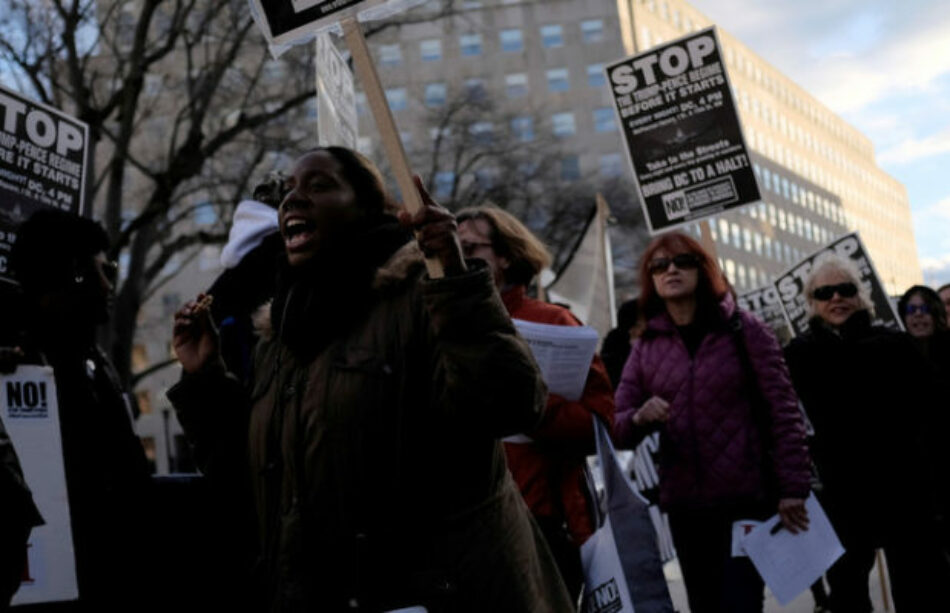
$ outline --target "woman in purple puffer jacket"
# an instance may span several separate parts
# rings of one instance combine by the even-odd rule
[[[803,422],[780,348],[771,331],[755,318],[737,308],[715,260],[693,239],[676,231],[656,238],[648,247],[640,264],[641,308],[647,325],[631,350],[616,395],[615,438],[619,446],[632,447],[653,431],[660,430],[660,506],[667,512],[692,612],[760,613],[763,603],[763,583],[748,559],[730,555],[734,521],[765,518],[778,512],[785,527],[793,533],[807,529],[808,520],[804,505],[810,486],[810,471]]]

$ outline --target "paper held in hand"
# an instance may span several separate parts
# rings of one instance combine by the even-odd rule
[[[528,344],[538,365],[550,393],[557,394],[571,401],[579,400],[583,392],[592,360],[599,340],[595,329],[585,326],[566,326],[543,324],[515,319],[513,321],[518,331]]]
[[[830,522],[814,495],[810,494],[805,504],[809,520],[809,530],[794,535],[784,528],[775,529],[782,524],[776,514],[756,527],[743,539],[741,545],[768,587],[781,605],[787,605],[825,573],[845,551]]]

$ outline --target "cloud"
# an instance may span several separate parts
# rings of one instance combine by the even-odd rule
[[[921,267],[923,272],[925,283],[933,287],[937,287],[950,282],[950,253],[940,257],[924,257],[920,259]]]
[[[939,133],[921,138],[908,138],[878,154],[878,164],[907,164],[925,158],[950,152],[950,126]]]

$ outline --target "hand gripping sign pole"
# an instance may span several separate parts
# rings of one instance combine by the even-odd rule
[[[416,214],[424,206],[420,195],[414,183],[413,178],[398,131],[385,97],[384,92],[358,21],[353,17],[346,17],[341,23],[347,45],[351,53],[355,70],[361,82],[383,143],[385,151],[402,196],[405,207],[412,214]],[[426,258],[426,265],[430,278],[440,278],[445,275],[440,259]]]

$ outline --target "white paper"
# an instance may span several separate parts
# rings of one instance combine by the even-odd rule
[[[733,523],[731,550],[731,557],[748,557],[744,545],[744,540],[748,534],[763,522],[751,520],[738,520]]]
[[[45,524],[33,528],[28,541],[27,557],[28,563],[27,576],[12,600],[13,605],[73,600],[78,597],[73,545],[65,476],[55,382],[51,368],[39,366],[21,366],[11,375],[0,377],[0,414],[19,458],[25,479]]]
[[[598,341],[597,332],[592,328],[585,326],[566,326],[543,324],[514,319],[514,324],[531,349],[550,393],[557,394],[575,402],[581,398]]]
[[[812,493],[805,502],[809,520],[809,529],[796,535],[783,528],[772,534],[773,529],[781,522],[777,515],[768,519],[746,536],[742,543],[749,557],[759,573],[780,604],[786,605],[821,577],[845,551],[831,524],[816,498]]]

